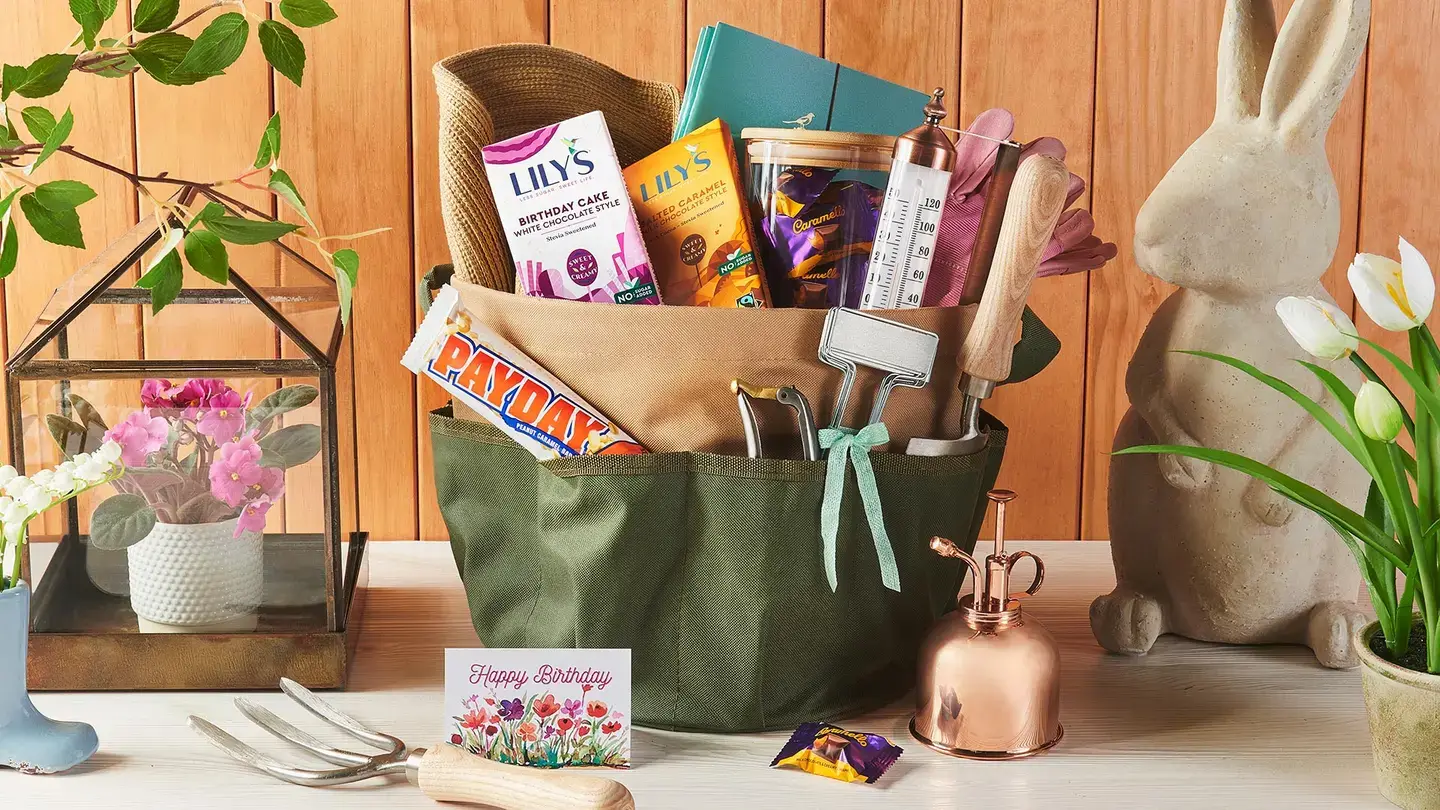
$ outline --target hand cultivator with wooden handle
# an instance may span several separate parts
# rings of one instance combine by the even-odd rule
[[[375,777],[401,774],[433,800],[489,805],[504,810],[633,810],[635,804],[628,790],[618,782],[602,777],[545,771],[492,762],[447,745],[411,750],[396,737],[372,730],[327,703],[293,680],[286,678],[279,683],[283,692],[317,717],[383,753],[368,755],[334,748],[245,698],[237,698],[235,704],[246,717],[273,735],[337,767],[322,769],[297,768],[269,757],[202,718],[190,716],[189,726],[235,759],[255,769],[292,784],[314,787],[336,786]]]

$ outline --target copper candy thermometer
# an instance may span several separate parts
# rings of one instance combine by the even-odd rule
[[[1064,733],[1059,718],[1060,652],[1051,634],[1034,618],[1023,616],[1019,599],[1037,592],[1045,576],[1042,560],[1028,551],[1004,553],[1005,509],[1016,493],[997,489],[987,495],[996,505],[996,532],[994,553],[985,558],[983,565],[945,538],[933,537],[930,548],[943,556],[962,560],[973,572],[976,592],[959,598],[959,609],[942,618],[931,631],[920,651],[917,710],[909,727],[913,737],[931,748],[947,755],[984,760],[1005,760],[1033,755],[1054,746]],[[1029,557],[1036,567],[1033,582],[1023,593],[1010,593],[1010,573],[1018,561]]]

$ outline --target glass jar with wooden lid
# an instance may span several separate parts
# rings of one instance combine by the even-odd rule
[[[894,136],[795,129],[745,128],[741,134],[745,147],[750,205],[772,296],[778,306],[817,308],[859,305],[892,158]]]

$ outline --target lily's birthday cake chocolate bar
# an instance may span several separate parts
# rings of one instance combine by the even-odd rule
[[[482,158],[515,265],[517,291],[527,295],[570,300],[613,303],[660,304],[660,295],[603,114],[595,111],[481,148]]]

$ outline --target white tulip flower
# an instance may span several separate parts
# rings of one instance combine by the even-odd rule
[[[16,468],[7,464],[0,468],[0,487],[3,487],[19,475]]]
[[[1319,359],[1331,361],[1342,359],[1358,349],[1358,331],[1347,314],[1332,303],[1313,297],[1300,297],[1290,296],[1281,299],[1276,305],[1276,311],[1288,332],[1306,352]]]
[[[55,473],[52,469],[43,469],[38,471],[29,478],[31,482],[42,487],[48,486]]]
[[[72,457],[69,463],[74,465],[75,469],[90,461],[92,457],[90,453],[79,453]]]
[[[0,496],[0,515],[3,515],[6,510],[15,502],[14,499],[8,496]]]
[[[1424,323],[1432,309],[1435,293],[1435,281],[1428,262],[1418,250],[1401,237],[1399,241],[1400,262],[1372,254],[1358,254],[1348,271],[1348,279],[1360,306],[1376,324],[1389,331],[1407,331]]]
[[[56,469],[56,473],[63,472],[73,473],[77,466],[74,460],[69,460],[62,462]]]
[[[1364,435],[1373,440],[1385,442],[1394,442],[1403,428],[1403,419],[1400,406],[1384,385],[1371,381],[1366,381],[1362,386],[1356,398],[1354,412],[1357,426]]]

